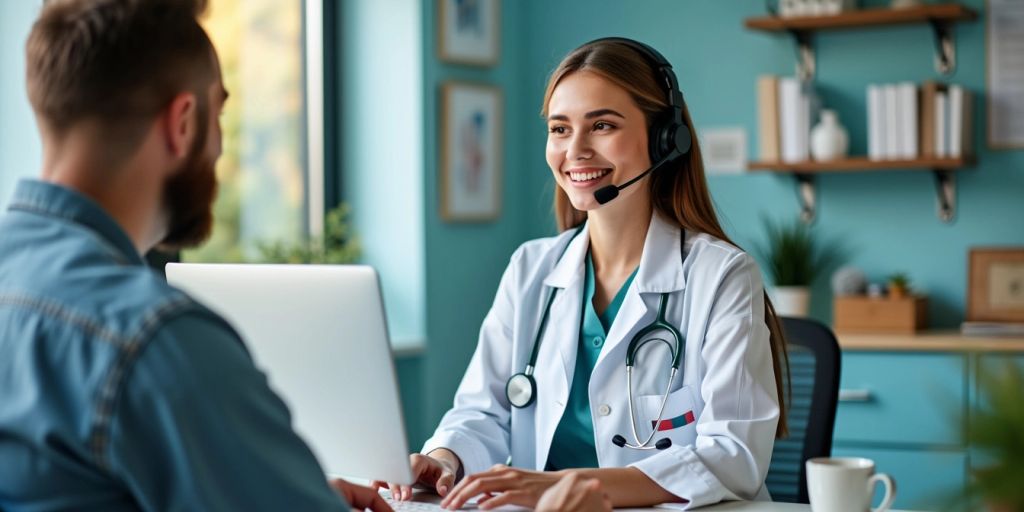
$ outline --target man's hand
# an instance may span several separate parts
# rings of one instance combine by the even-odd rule
[[[375,489],[350,483],[341,479],[332,479],[330,484],[337,492],[343,496],[346,501],[353,509],[360,510],[369,509],[374,512],[393,512],[392,508],[388,505]]]

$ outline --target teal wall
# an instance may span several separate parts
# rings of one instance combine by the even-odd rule
[[[500,274],[511,252],[523,240],[552,233],[549,172],[544,161],[545,129],[538,115],[546,77],[565,53],[591,38],[614,35],[638,38],[657,48],[674,64],[697,130],[738,125],[748,130],[748,155],[757,156],[755,79],[761,74],[793,74],[795,49],[790,37],[744,30],[742,19],[763,14],[763,2],[725,2],[713,0],[623,2],[618,0],[505,0],[501,60],[497,68],[481,69],[441,64],[436,57],[435,0],[426,1],[424,20],[427,304],[428,347],[422,359],[427,424],[413,429],[429,433],[448,406],[474,347],[479,324],[491,302]],[[824,176],[818,180],[819,208],[815,229],[824,237],[843,241],[848,250],[848,263],[862,268],[873,281],[897,271],[907,271],[918,288],[928,293],[930,326],[952,328],[964,319],[968,248],[981,245],[1024,245],[1024,151],[990,151],[984,146],[985,104],[977,102],[975,121],[979,165],[958,174],[957,219],[950,225],[937,220],[932,173],[901,171]],[[445,79],[472,79],[498,84],[505,90],[506,133],[504,209],[498,222],[477,225],[443,224],[437,213],[437,90]],[[817,35],[817,84],[827,107],[835,108],[851,136],[851,154],[866,154],[865,93],[866,84],[941,79],[932,68],[933,39],[927,25],[830,32]],[[780,219],[795,218],[798,212],[794,180],[788,175],[744,174],[710,176],[709,184],[726,231],[745,248],[762,240],[761,214]],[[984,0],[964,1],[980,13],[978,21],[956,25],[958,69],[947,81],[964,85],[981,96],[984,88]],[[815,284],[812,317],[831,320],[831,298],[825,277]]]
[[[423,14],[425,135],[424,154],[426,174],[426,289],[427,347],[423,359],[425,419],[427,435],[453,401],[454,392],[474,349],[480,324],[491,304],[502,272],[515,248],[531,234],[532,213],[544,207],[532,188],[543,177],[543,152],[532,151],[523,126],[536,117],[534,108],[525,106],[522,83],[540,80],[523,72],[525,4],[515,1],[502,1],[502,27],[499,64],[491,69],[442,64],[437,57],[437,3],[428,0]],[[467,80],[501,85],[504,95],[504,145],[502,210],[497,221],[483,223],[447,223],[440,218],[438,176],[440,121],[438,111],[441,84],[447,80]]]

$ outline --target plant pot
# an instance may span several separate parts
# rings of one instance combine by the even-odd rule
[[[779,286],[773,288],[770,295],[776,314],[780,316],[801,317],[806,317],[808,314],[810,291],[808,287],[800,286]]]
[[[893,299],[902,299],[908,297],[908,288],[901,286],[888,285],[888,291],[889,297]]]

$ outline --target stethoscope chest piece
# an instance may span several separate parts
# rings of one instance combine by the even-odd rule
[[[512,406],[519,408],[525,408],[532,404],[536,398],[536,383],[534,377],[528,373],[533,369],[528,367],[527,372],[514,374],[507,382],[506,387],[506,394],[508,399]]]

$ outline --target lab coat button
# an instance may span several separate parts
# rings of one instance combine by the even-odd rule
[[[609,405],[605,404],[601,404],[598,409],[598,413],[602,416],[607,416],[611,413],[611,409]]]

